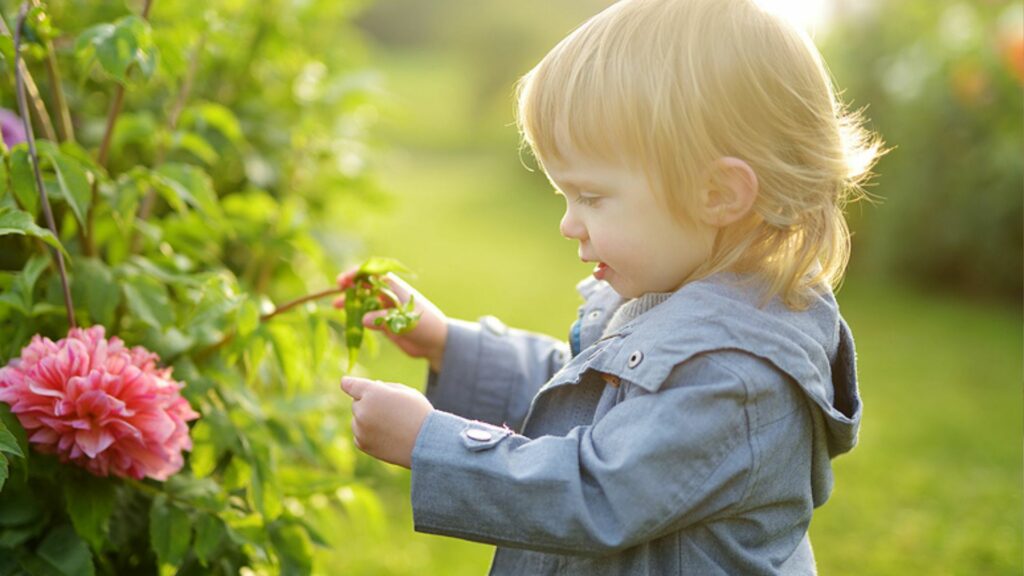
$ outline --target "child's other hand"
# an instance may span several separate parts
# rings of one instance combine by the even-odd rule
[[[423,423],[433,408],[429,401],[418,391],[402,385],[354,377],[343,377],[341,383],[342,390],[353,398],[352,410],[353,414],[352,427],[354,442],[359,449],[378,459],[407,468],[411,468],[411,458],[415,442]]]
[[[375,320],[386,315],[389,308],[393,308],[395,303],[386,298],[382,299],[383,309],[367,313],[363,319],[363,325],[370,329],[382,332],[404,352],[413,357],[427,359],[433,371],[440,372],[443,360],[447,335],[447,318],[436,306],[408,284],[393,274],[389,273],[381,277],[404,304],[414,297],[414,308],[420,315],[419,321],[414,329],[404,334],[398,335],[393,333],[384,325],[376,325]],[[359,268],[353,268],[337,276],[337,283],[340,288],[349,288]],[[345,299],[343,295],[334,301],[335,308],[344,308]]]

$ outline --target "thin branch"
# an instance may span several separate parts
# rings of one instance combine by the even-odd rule
[[[344,292],[345,288],[334,288],[307,295],[287,303],[277,308],[272,312],[261,315],[260,319],[261,323],[267,321],[278,315],[304,303]]]
[[[58,242],[60,237],[56,226],[45,188],[42,181],[33,130],[29,119],[25,95],[25,77],[20,56],[21,37],[28,8],[28,3],[24,2],[20,9],[14,33],[14,40],[16,91],[18,107],[26,133],[27,141],[37,189],[48,227]],[[63,256],[62,252],[55,247],[50,247],[52,253],[57,261],[68,319],[69,328],[74,329],[76,325],[72,300]]]
[[[204,49],[206,40],[206,32],[204,31],[193,50],[190,59],[189,68],[183,81],[174,103],[168,115],[168,133],[172,134],[176,130],[179,119],[191,91],[198,68],[199,61]],[[138,214],[138,220],[147,220],[150,216],[156,200],[156,192],[154,188],[149,187]],[[167,147],[165,142],[161,141],[156,152],[154,167],[161,165],[166,157]],[[141,239],[136,232],[132,245],[131,252],[136,252],[140,249]]]

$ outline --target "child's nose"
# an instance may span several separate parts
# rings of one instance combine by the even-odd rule
[[[586,230],[582,223],[575,216],[570,209],[567,209],[560,222],[560,233],[565,237],[569,239],[582,240],[586,238]]]

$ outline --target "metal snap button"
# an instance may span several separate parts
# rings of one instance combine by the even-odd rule
[[[486,316],[481,318],[481,322],[486,329],[491,333],[497,336],[504,336],[507,332],[508,328],[503,322],[496,317],[492,316]]]
[[[594,310],[588,314],[588,319],[593,320],[594,320],[598,319],[601,315],[601,310]]]
[[[643,358],[643,354],[640,350],[636,350],[630,354],[627,364],[629,368],[634,368],[642,362]]]
[[[492,434],[486,430],[478,429],[470,429],[466,431],[466,436],[475,441],[484,442],[488,441],[492,439]]]

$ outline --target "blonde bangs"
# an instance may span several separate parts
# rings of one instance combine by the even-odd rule
[[[631,35],[622,33],[622,26],[635,27],[638,23],[626,21],[618,3],[583,24],[551,50],[538,65],[520,79],[517,85],[517,123],[525,146],[529,147],[542,166],[550,160],[562,161],[568,148],[590,157],[610,161],[634,163],[652,148],[643,134],[651,132],[652,112],[649,100],[657,91],[645,74],[646,67],[637,65],[638,54]]]

